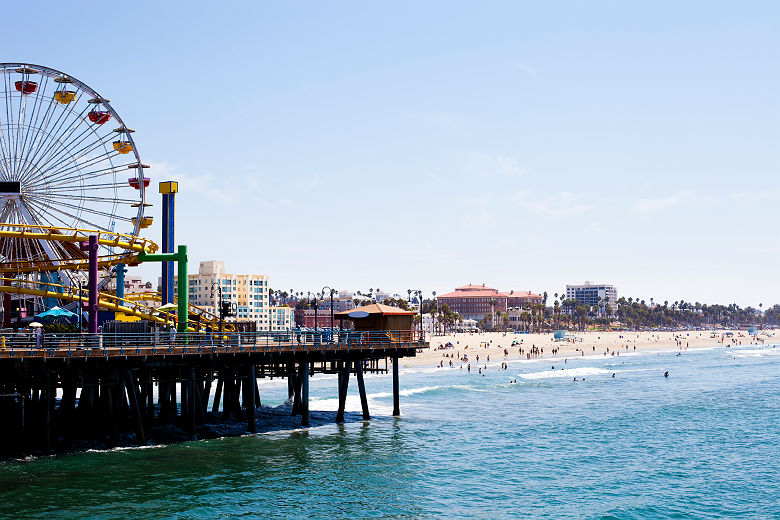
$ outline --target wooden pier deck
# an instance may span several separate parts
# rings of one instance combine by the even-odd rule
[[[45,335],[42,339],[30,334],[0,334],[0,414],[6,427],[0,431],[0,452],[7,454],[56,450],[63,441],[104,435],[114,444],[121,432],[131,432],[139,446],[150,441],[148,434],[156,425],[175,424],[195,439],[199,427],[218,415],[225,421],[245,421],[247,432],[254,432],[256,409],[260,402],[257,379],[264,377],[285,377],[288,382],[288,395],[293,403],[292,414],[300,416],[302,427],[309,423],[309,379],[313,373],[338,374],[337,383],[339,406],[336,419],[342,422],[350,375],[356,377],[364,419],[370,419],[363,376],[365,372],[393,372],[394,416],[399,414],[398,359],[413,356],[428,345],[410,331],[331,332],[315,333],[186,333]]]

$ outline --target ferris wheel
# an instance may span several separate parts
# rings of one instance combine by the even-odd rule
[[[0,264],[25,266],[36,265],[51,269],[84,259],[84,254],[74,242],[24,238],[24,229],[49,229],[49,235],[57,234],[93,232],[134,236],[152,223],[152,218],[144,215],[146,207],[145,189],[149,184],[132,133],[106,99],[89,86],[74,77],[44,66],[3,62],[0,66],[2,82],[0,89],[0,230],[21,230],[21,236],[8,234],[0,238]],[[103,243],[100,255],[110,257],[113,253],[112,246]]]

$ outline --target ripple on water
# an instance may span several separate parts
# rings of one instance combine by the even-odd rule
[[[777,498],[780,494],[776,460],[780,460],[780,357],[764,348],[633,355],[629,363],[611,358],[570,359],[561,371],[556,360],[512,366],[507,372],[491,366],[483,375],[456,370],[405,371],[402,375],[402,418],[389,418],[392,397],[389,375],[366,378],[374,421],[272,432],[266,435],[219,439],[146,449],[77,454],[0,464],[0,517],[105,518],[527,518],[778,518]],[[312,380],[312,408],[331,408],[335,397],[333,377]],[[264,402],[282,402],[286,397],[286,384],[264,385]],[[361,409],[354,387],[350,387],[349,410]]]

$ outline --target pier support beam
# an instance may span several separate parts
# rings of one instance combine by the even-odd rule
[[[186,393],[187,397],[186,408],[187,428],[191,439],[195,439],[196,417],[195,384],[195,368],[190,367],[186,376],[186,383],[187,388]],[[183,380],[182,383],[182,389],[185,384]],[[184,413],[184,407],[182,411]]]
[[[248,376],[247,385],[245,385],[245,391],[244,395],[247,400],[246,406],[247,414],[247,430],[252,433],[256,433],[256,404],[255,400],[256,396],[255,394],[256,384],[256,369],[254,363],[250,363],[248,369]]]
[[[370,415],[367,401],[367,397],[364,383],[363,372],[363,362],[359,360],[355,362],[355,371],[361,402],[363,420],[370,420]]]
[[[399,367],[398,365],[399,361],[399,357],[393,357],[393,416],[400,416],[399,395]]]
[[[44,418],[45,420],[44,445],[46,452],[51,451],[52,445],[52,424],[51,426],[54,404],[54,397],[52,394],[52,389],[50,375],[50,371],[45,368],[45,403]]]
[[[346,361],[342,370],[339,387],[339,403],[336,420],[338,422],[344,422],[344,416],[347,393],[352,362],[350,361]]]
[[[301,379],[299,373],[293,372],[290,377],[292,378],[293,382],[293,403],[291,415],[299,415],[301,412]]]
[[[301,364],[301,426],[309,426],[309,362],[307,361]]]
[[[220,401],[223,391],[223,375],[221,371],[218,377],[212,408],[212,413],[216,414],[219,410]]]
[[[134,379],[130,370],[126,369],[124,375],[125,381],[125,385],[130,403],[130,412],[136,431],[136,438],[139,445],[145,445],[146,441],[143,423],[143,418],[140,407]]]

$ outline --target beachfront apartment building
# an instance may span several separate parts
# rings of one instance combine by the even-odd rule
[[[376,291],[374,294],[374,298],[377,303],[381,303],[385,300],[392,297],[392,294],[388,292],[382,291]]]
[[[292,329],[295,325],[294,316],[294,309],[286,305],[279,306],[273,306],[269,308],[269,330],[273,332],[278,331],[284,331]]]
[[[188,279],[189,302],[215,315],[219,316],[219,289],[221,289],[222,301],[235,306],[236,315],[225,318],[225,322],[254,322],[257,331],[269,331],[271,318],[269,301],[268,280],[266,275],[256,274],[230,274],[225,271],[224,261],[205,261],[200,263],[198,274],[189,274]],[[178,283],[178,277],[174,278],[174,294],[176,294]]]
[[[608,284],[594,284],[587,280],[584,284],[578,285],[566,285],[566,299],[572,299],[577,301],[581,304],[591,306],[599,306],[603,309],[608,303],[612,309],[617,309],[617,290],[615,286]]]
[[[470,284],[456,288],[453,292],[437,296],[439,303],[448,305],[450,310],[459,314],[466,319],[480,320],[485,316],[495,311],[506,312],[508,308],[526,308],[536,304],[543,304],[543,296],[527,291],[517,291],[501,292],[494,288],[478,285]]]

